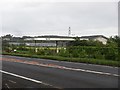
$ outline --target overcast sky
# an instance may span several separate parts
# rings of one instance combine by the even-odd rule
[[[108,37],[110,36],[117,35],[118,33],[118,3],[116,2],[43,2],[35,1],[37,2],[31,1],[33,2],[7,2],[3,3],[1,7],[2,7],[1,12],[0,12],[2,16],[0,19],[0,26],[2,30],[2,32],[0,35],[11,34],[15,36],[24,36],[22,35],[30,36],[28,35],[33,36],[38,35],[36,36],[43,35],[68,35],[68,27],[71,27],[71,31],[74,36],[79,36],[98,35],[104,35]]]

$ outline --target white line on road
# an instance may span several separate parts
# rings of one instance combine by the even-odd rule
[[[50,66],[42,64],[37,64],[35,65],[41,66],[55,68],[67,70],[78,71],[80,71],[90,73],[98,74],[103,75],[107,75],[112,76],[119,77],[120,75],[116,74],[109,73],[105,72],[101,72],[97,71],[89,70],[77,68],[72,68],[61,66]],[[32,64],[31,63],[31,65],[32,65]]]
[[[72,68],[64,67],[64,69],[76,71],[80,71],[89,73],[100,74],[105,75],[116,76],[116,77],[120,76],[120,75],[109,73],[96,71],[89,70],[81,69]]]
[[[12,83],[17,83],[15,81],[9,80],[8,81]]]
[[[13,62],[25,64],[35,65],[45,67],[55,68],[67,70],[78,71],[80,71],[90,73],[103,75],[107,75],[112,76],[119,77],[120,75],[112,73],[105,72],[97,71],[90,70],[77,68],[73,68],[62,66],[57,65],[53,65],[41,64],[38,63],[36,64],[25,62],[21,62],[13,61]],[[9,62],[11,62],[10,60]]]
[[[53,86],[53,85],[48,84],[41,81],[40,81],[33,79],[23,76],[12,73],[1,70],[0,69],[0,73],[1,71],[2,73],[14,76],[20,78],[31,81],[36,83],[45,85],[53,87]],[[60,88],[58,87],[54,87],[55,88]],[[7,83],[6,86],[8,87]]]

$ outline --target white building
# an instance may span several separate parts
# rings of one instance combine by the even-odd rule
[[[88,40],[99,41],[103,43],[103,44],[107,44],[107,42],[108,38],[102,35],[96,35],[92,36],[84,36],[80,37],[80,40]]]

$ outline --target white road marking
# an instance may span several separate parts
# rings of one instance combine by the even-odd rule
[[[109,73],[96,71],[90,70],[81,69],[77,68],[72,68],[61,66],[50,66],[43,64],[37,64],[35,65],[46,67],[50,67],[55,68],[68,70],[79,71],[90,73],[98,74],[105,75],[113,76],[117,77],[120,76],[120,75]]]
[[[12,83],[17,83],[15,81],[9,80],[8,81]]]
[[[48,84],[41,81],[40,81],[33,79],[23,76],[12,73],[1,70],[0,71],[1,72],[5,74],[6,74],[20,78],[30,81],[40,84],[41,84],[53,87],[53,86],[53,85]],[[55,88],[60,88],[58,87],[54,87]],[[6,86],[8,86],[7,84]]]
[[[88,70],[81,69],[71,68],[64,67],[64,69],[76,71],[88,72],[89,73],[100,74],[105,75],[116,76],[116,77],[120,76],[120,75],[109,73],[96,71]]]
[[[46,64],[41,64],[37,63],[39,64],[34,64],[30,63],[23,61],[25,62],[21,62],[13,61],[15,62],[25,64],[35,65],[44,67],[48,67],[61,69],[68,70],[76,71],[80,71],[90,73],[98,74],[103,75],[107,75],[112,76],[119,77],[120,75],[106,72],[96,71],[84,69],[76,68],[71,68],[62,66],[54,65],[50,66]]]
[[[5,86],[6,84],[7,88],[10,88],[6,82]]]

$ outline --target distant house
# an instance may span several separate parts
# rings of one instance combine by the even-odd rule
[[[107,42],[108,38],[102,35],[96,35],[92,36],[84,36],[80,37],[80,40],[88,40],[99,41],[103,43],[103,44],[107,44]]]

